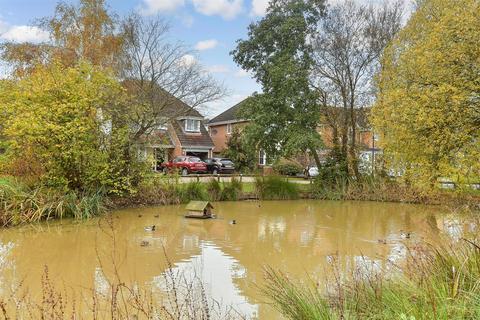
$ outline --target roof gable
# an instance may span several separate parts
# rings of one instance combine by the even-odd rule
[[[220,122],[241,121],[245,121],[245,119],[243,119],[238,115],[242,106],[251,98],[249,97],[248,97],[222,113],[218,115],[209,121],[209,124],[220,123]]]

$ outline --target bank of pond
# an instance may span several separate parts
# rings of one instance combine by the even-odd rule
[[[470,319],[479,318],[480,248],[476,238],[479,226],[476,214],[455,213],[439,206],[376,202],[315,200],[300,199],[277,201],[227,201],[213,202],[215,219],[185,219],[186,206],[182,204],[113,210],[102,216],[85,220],[65,219],[0,229],[0,310],[10,318],[35,319],[93,318],[182,319]]]
[[[82,219],[94,217],[113,209],[154,205],[183,204],[193,200],[208,201],[269,200],[321,199],[326,200],[355,200],[408,203],[444,205],[454,208],[461,208],[465,210],[480,210],[480,191],[466,190],[438,190],[423,191],[388,179],[366,178],[359,181],[352,179],[348,180],[340,179],[334,182],[327,183],[321,180],[308,181],[276,176],[258,176],[251,182],[245,182],[233,177],[227,183],[215,178],[205,181],[184,182],[178,177],[160,176],[146,179],[128,194],[109,194],[103,190],[85,191],[67,191],[45,186],[29,185],[13,178],[0,178],[0,225],[5,227],[22,224],[54,219],[71,218]]]

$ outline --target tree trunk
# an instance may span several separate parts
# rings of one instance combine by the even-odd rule
[[[317,168],[319,168],[320,170],[321,164],[320,159],[318,155],[317,150],[314,148],[310,148],[310,151],[314,158]]]

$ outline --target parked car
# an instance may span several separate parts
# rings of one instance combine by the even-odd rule
[[[180,156],[168,162],[163,164],[163,171],[166,173],[173,170],[179,170],[183,177],[191,173],[207,173],[207,167],[206,163],[201,160],[200,158],[191,156]]]
[[[233,162],[229,159],[225,158],[210,158],[205,160],[205,162],[207,166],[207,170],[209,173],[216,174],[230,174],[234,172],[235,171],[235,167]]]
[[[319,173],[318,167],[314,166],[308,166],[305,170],[305,176],[308,177],[316,177],[320,174]]]

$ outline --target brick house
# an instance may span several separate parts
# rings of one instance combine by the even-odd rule
[[[242,130],[250,121],[238,116],[239,111],[242,106],[249,98],[248,98],[228,109],[209,121],[208,126],[210,135],[215,146],[213,150],[213,155],[218,155],[226,149],[228,138],[234,130]],[[357,129],[356,140],[360,150],[360,158],[368,162],[375,158],[376,154],[381,153],[376,144],[378,140],[377,135],[373,133],[368,122],[368,109],[360,109],[364,111],[359,113],[359,125]],[[327,149],[320,153],[320,157],[328,155],[328,149],[332,148],[334,144],[333,141],[336,134],[332,121],[327,121],[327,119],[322,119],[322,123],[317,129],[321,136]],[[260,150],[258,156],[258,164],[261,166],[266,164],[267,160],[264,151]],[[305,165],[309,163],[308,157],[301,157],[300,162]],[[341,113],[341,109],[332,109],[334,117]]]
[[[209,121],[208,124],[209,133],[215,146],[212,153],[216,156],[220,155],[227,147],[227,142],[231,135],[236,130],[241,131],[248,124],[250,120],[244,119],[238,115],[242,106],[250,98],[246,98]],[[257,163],[260,167],[267,165],[267,156],[263,150],[259,150],[257,157],[258,161]]]
[[[169,120],[163,125],[156,128],[148,135],[142,137],[139,143],[139,150],[143,158],[152,161],[152,167],[154,171],[160,170],[160,165],[164,162],[179,156],[196,156],[202,159],[205,159],[213,155],[214,144],[205,126],[205,119],[202,114],[177,98],[169,107],[174,111],[175,117],[168,117]],[[165,110],[166,114],[173,114]]]

